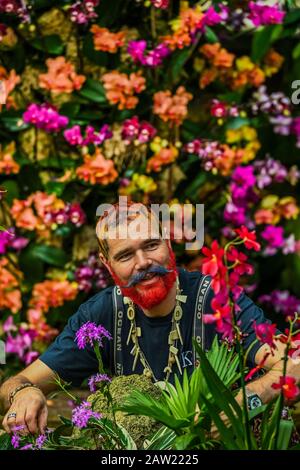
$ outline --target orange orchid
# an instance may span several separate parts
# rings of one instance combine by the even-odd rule
[[[205,44],[199,48],[200,51],[208,60],[212,65],[218,68],[231,68],[236,55],[230,53],[224,48],[222,48],[220,43],[215,43],[213,44]]]
[[[194,8],[188,8],[188,5],[184,1],[180,10],[179,17],[175,20],[170,23],[174,32],[173,34],[164,36],[159,39],[166,44],[171,50],[180,49],[190,45],[192,41],[192,34],[194,34],[199,27],[204,16],[199,6],[197,6]]]
[[[216,68],[209,68],[205,70],[204,71],[201,75],[199,81],[199,86],[202,90],[203,89],[215,80],[218,76],[218,72]]]
[[[49,90],[55,94],[64,93],[71,93],[75,90],[80,90],[82,86],[86,79],[85,75],[80,75],[76,74],[74,65],[69,62],[67,62],[65,58],[61,56],[54,59],[48,59],[46,62],[48,68],[48,72],[40,75],[39,80],[39,87]]]
[[[215,43],[213,44],[205,44],[199,48],[199,52],[205,57],[208,63],[209,67],[203,69],[200,76],[199,83],[200,88],[203,89],[213,81],[217,79],[227,84],[233,90],[238,89],[247,85],[258,87],[265,81],[266,75],[263,69],[259,67],[247,56],[242,56],[238,58],[233,54],[222,48],[220,43]]]
[[[177,148],[172,145],[168,147],[162,148],[152,157],[148,160],[147,165],[146,171],[148,172],[152,171],[157,172],[161,171],[163,165],[164,166],[174,162],[178,156],[179,153]]]
[[[278,195],[267,195],[261,202],[261,208],[255,212],[255,220],[256,224],[269,224],[276,225],[280,221],[282,217],[286,219],[295,219],[298,217],[300,210],[296,203],[296,198],[289,196],[279,199]]]
[[[14,199],[13,204],[11,210],[11,214],[15,221],[17,227],[32,231],[34,230],[38,224],[38,219],[34,213],[33,209],[31,208],[32,202],[32,197],[28,197],[30,198],[23,200]]]
[[[91,184],[96,184],[107,185],[115,181],[118,176],[118,174],[115,168],[112,160],[107,160],[102,154],[99,148],[97,148],[93,156],[86,154],[84,157],[84,164],[78,167],[76,171],[77,176],[87,182]]]
[[[161,37],[161,40],[172,50],[179,49],[183,49],[184,47],[188,47],[191,43],[191,35],[186,32],[179,30],[181,31],[176,31],[173,35],[169,35]]]
[[[16,313],[22,308],[21,293],[19,287],[19,283],[16,277],[12,274],[8,268],[8,261],[5,257],[0,260],[0,309],[9,309],[12,313]]]
[[[125,42],[125,32],[119,31],[121,32],[114,33],[110,32],[107,28],[102,28],[97,25],[93,25],[90,30],[93,34],[94,48],[97,50],[113,53],[117,52],[118,48],[122,47]]]
[[[128,76],[127,74],[116,71],[112,71],[103,75],[102,78],[106,92],[106,96],[108,100],[111,104],[118,104],[118,109],[122,110],[125,109],[133,109],[137,104],[139,100],[133,93],[141,93],[145,89],[146,85],[146,81],[144,77],[142,77],[142,72],[132,73]]]
[[[19,171],[20,167],[18,163],[13,159],[13,155],[16,149],[15,142],[11,142],[11,143],[2,149],[0,144],[0,173],[8,175],[11,174],[17,174]]]
[[[0,112],[2,108],[2,106],[1,102],[5,102],[7,108],[14,107],[16,107],[14,100],[9,94],[13,91],[17,84],[20,83],[21,79],[16,73],[14,69],[12,69],[8,73],[4,67],[0,66],[0,80],[2,83],[2,94],[4,94],[7,96],[1,96],[0,107]],[[4,98],[6,99],[1,99]]]
[[[29,328],[34,330],[37,332],[37,336],[35,337],[35,341],[50,342],[54,337],[58,335],[59,331],[46,323],[46,319],[44,315],[41,310],[34,308],[30,308],[27,312],[27,316]]]
[[[50,308],[62,306],[64,303],[66,301],[75,299],[78,292],[78,286],[76,282],[70,282],[66,280],[59,281],[55,280],[46,280],[35,285],[32,292],[32,296],[29,303],[32,310],[33,309],[37,312],[47,313]],[[32,314],[31,315],[31,319],[33,319]]]
[[[260,209],[256,211],[254,216],[255,222],[257,225],[264,224],[274,224],[276,219],[274,218],[274,214],[272,210],[266,209]]]
[[[300,211],[299,208],[296,203],[296,199],[293,197],[285,197],[280,199],[279,204],[279,210],[281,215],[286,219],[296,219],[298,216]]]
[[[285,60],[283,56],[273,49],[270,49],[266,55],[264,59],[264,64],[263,68],[265,75],[269,77],[278,72],[282,65],[284,61]]]
[[[39,191],[34,193],[24,200],[14,199],[10,212],[15,221],[16,226],[30,231],[36,230],[42,237],[49,237],[49,229],[53,225],[52,219],[48,217],[49,213],[63,209],[65,205],[64,201],[53,194],[50,195]]]
[[[160,91],[154,94],[153,98],[154,100],[153,110],[154,114],[158,114],[161,119],[166,122],[169,121],[173,121],[176,125],[180,125],[183,121],[186,116],[188,111],[187,108],[188,103],[193,97],[193,95],[187,92],[183,86],[180,86],[176,91],[176,92],[173,96],[169,90],[164,91]]]

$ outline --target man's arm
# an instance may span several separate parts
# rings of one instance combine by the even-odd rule
[[[267,353],[270,353],[266,360],[264,367],[267,371],[265,375],[255,381],[247,383],[247,389],[252,392],[257,393],[261,399],[263,403],[267,403],[280,394],[281,390],[276,390],[272,388],[272,383],[279,383],[280,378],[283,374],[284,363],[283,359],[285,355],[285,351],[286,345],[278,340],[275,340],[277,349],[272,352],[270,346],[266,344],[262,346],[257,352],[255,356],[256,365],[262,362]],[[297,383],[300,382],[300,361],[294,360],[288,357],[286,375],[294,377]]]
[[[0,388],[0,414],[6,414],[2,424],[6,431],[10,433],[14,426],[25,426],[23,434],[30,432],[35,434],[38,430],[42,433],[45,429],[47,424],[47,416],[48,414],[45,395],[56,389],[57,386],[54,381],[55,373],[45,364],[41,360],[37,360],[15,376],[7,380]],[[17,392],[14,397],[11,405],[9,402],[9,395],[19,386],[29,382],[38,386],[41,390],[31,387],[27,387]],[[15,413],[17,418],[9,417],[9,413]]]

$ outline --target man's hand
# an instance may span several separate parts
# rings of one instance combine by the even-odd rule
[[[42,391],[30,387],[22,389],[16,394],[12,404],[5,416],[2,424],[7,433],[12,433],[15,427],[23,426],[25,427],[17,432],[22,435],[42,433],[46,432],[48,412],[46,398],[42,392]],[[17,417],[9,417],[10,413],[15,413]]]

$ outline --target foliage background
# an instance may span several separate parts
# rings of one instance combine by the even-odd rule
[[[7,342],[8,365],[4,373],[8,375],[34,360],[48,345],[81,303],[110,282],[97,260],[97,245],[94,228],[96,208],[103,202],[115,202],[118,195],[127,195],[139,201],[152,202],[205,203],[206,244],[217,238],[223,243],[232,236],[232,229],[244,223],[251,229],[256,228],[264,251],[252,254],[256,269],[255,276],[247,280],[246,289],[280,325],[285,315],[300,306],[300,263],[299,187],[298,180],[300,128],[299,104],[291,102],[293,81],[300,79],[299,10],[296,2],[281,2],[276,8],[286,13],[283,18],[256,26],[249,20],[250,2],[151,2],[115,0],[101,0],[94,10],[96,16],[81,25],[72,20],[72,2],[37,0],[27,4],[28,17],[18,10],[20,2],[14,1],[12,14],[4,12],[8,1],[0,2],[0,77],[9,93],[0,113],[0,183],[3,190],[0,209],[0,224],[14,233],[14,237],[2,232],[0,243],[0,337]],[[27,108],[33,104],[53,105],[59,114],[67,117],[70,122],[59,131],[39,128],[33,121],[34,112]],[[200,251],[184,252],[184,240],[173,243],[179,264],[191,269],[200,269]],[[69,144],[63,130],[80,125],[82,136],[87,125],[101,132],[88,143]],[[137,43],[127,50],[130,41],[147,40],[147,53],[141,53]],[[60,75],[49,64],[65,57]],[[169,48],[164,58],[164,50],[150,54],[160,43]],[[207,15],[212,4],[220,18]],[[105,75],[114,71],[126,75],[114,77]],[[233,203],[238,217],[229,215]],[[272,295],[267,304],[261,295]],[[108,86],[113,87],[114,96],[108,94]],[[93,24],[110,31],[95,30]],[[263,97],[262,86],[266,86],[267,97]]]

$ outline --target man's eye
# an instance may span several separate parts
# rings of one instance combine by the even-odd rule
[[[146,249],[152,249],[156,248],[159,244],[158,242],[153,242],[149,244],[146,246]]]
[[[127,255],[122,255],[119,259],[119,261],[126,261],[130,259],[131,255],[132,254],[125,254]]]

